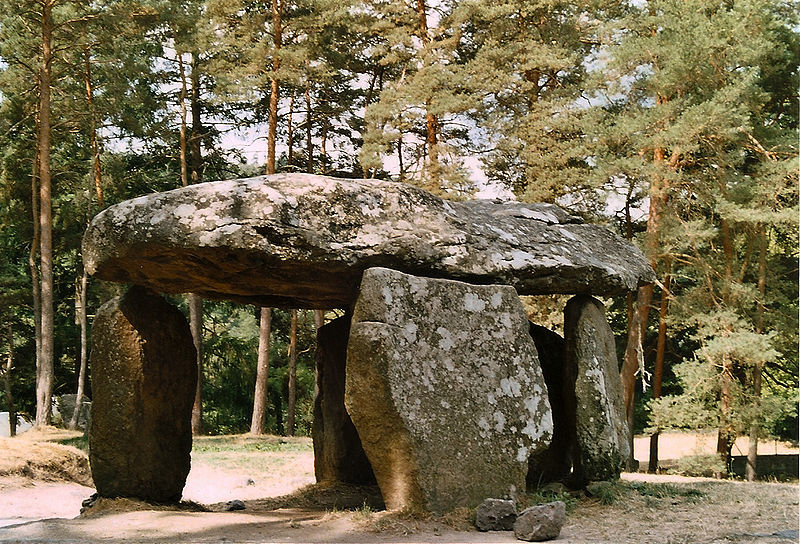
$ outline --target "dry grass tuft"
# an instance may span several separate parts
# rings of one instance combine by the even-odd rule
[[[26,479],[30,481],[63,481],[74,482],[91,487],[92,483],[88,460],[86,453],[74,447],[38,440],[42,440],[43,433],[39,432],[31,435],[27,434],[13,438],[0,438],[0,449],[3,453],[0,457],[0,477],[8,478],[15,480]]]

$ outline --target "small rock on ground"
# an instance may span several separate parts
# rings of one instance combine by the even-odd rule
[[[564,502],[560,501],[556,501],[550,503],[529,507],[519,514],[513,528],[517,539],[528,541],[542,541],[556,538],[559,534],[566,520],[566,506]]]
[[[475,525],[479,531],[512,531],[517,517],[515,504],[513,500],[496,499],[491,498],[486,500],[477,508]]]
[[[231,511],[244,510],[245,506],[244,502],[240,500],[232,500],[227,502],[225,507],[225,511]]]

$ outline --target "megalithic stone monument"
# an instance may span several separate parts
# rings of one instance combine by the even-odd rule
[[[210,299],[226,299],[262,306],[317,309],[357,309],[344,362],[340,359],[343,346],[323,337],[318,360],[322,363],[314,448],[322,456],[317,466],[320,479],[370,480],[372,468],[389,505],[412,505],[436,511],[472,503],[479,494],[506,494],[509,486],[524,486],[525,456],[540,452],[549,433],[548,398],[534,344],[511,301],[517,295],[558,293],[613,296],[653,281],[653,273],[643,255],[627,241],[598,226],[586,224],[555,205],[487,202],[449,202],[407,184],[375,180],[350,180],[304,174],[279,174],[270,176],[205,183],[138,198],[109,207],[94,218],[83,239],[85,269],[99,279],[136,284],[160,293],[192,292]],[[372,415],[358,406],[360,379],[375,379],[377,369],[410,372],[409,383],[422,383],[426,390],[404,392],[397,381],[383,380],[384,395]],[[438,444],[436,434],[416,435],[406,419],[411,412],[437,430],[448,418],[474,426],[469,439]],[[402,493],[385,476],[384,453],[373,445],[381,440],[384,415],[386,437],[407,445],[399,450],[407,467]],[[112,388],[109,370],[98,364],[95,387],[106,388],[112,405],[122,401],[139,386],[133,384]],[[401,283],[412,304],[387,305],[373,324],[366,309]],[[443,457],[421,453],[439,447],[452,447],[451,455],[470,467],[468,473],[446,476]],[[113,479],[132,479],[132,469],[98,456],[97,470]],[[493,459],[503,458],[505,477],[498,479],[489,467],[475,460],[475,450],[487,448]],[[178,482],[184,465],[152,471],[156,479]],[[95,409],[91,428],[112,425],[113,412]],[[149,426],[123,425],[120,435],[132,438],[154,432]],[[470,372],[487,372],[485,382],[457,382]],[[92,334],[113,337],[121,333],[113,327],[99,327]],[[491,446],[487,443],[503,431],[517,437]],[[474,342],[477,337],[499,346],[484,352]],[[444,355],[450,343],[465,354],[447,359]],[[415,305],[440,309],[427,315],[414,315]],[[396,327],[417,326],[416,335],[403,336]],[[445,396],[458,383],[460,405]],[[357,345],[375,345],[375,357],[368,357]],[[365,453],[372,467],[348,459]],[[133,410],[126,417],[141,422],[147,420]],[[411,286],[424,286],[427,295],[414,294]],[[399,398],[411,403],[399,409]],[[95,442],[106,440],[95,430]],[[332,436],[341,428],[347,437]],[[175,342],[184,342],[176,329]]]

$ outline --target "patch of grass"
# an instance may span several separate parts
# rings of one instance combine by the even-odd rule
[[[561,501],[565,503],[568,515],[579,503],[578,498],[569,492],[543,489],[528,492],[524,494],[520,494],[517,499],[517,508],[519,512],[531,506],[553,502],[557,501]]]
[[[706,495],[703,491],[693,488],[678,486],[666,483],[632,482],[628,482],[623,485],[634,491],[638,492],[641,496],[661,499],[668,498],[677,498],[688,499],[690,502],[698,500]]]
[[[89,450],[89,445],[88,436],[82,435],[73,438],[63,439],[57,441],[57,443],[74,447],[78,449],[83,451],[88,454]]]
[[[239,452],[268,452],[273,453],[304,452],[311,451],[313,447],[309,439],[286,439],[274,436],[256,437],[241,435],[235,436],[195,437],[193,441],[193,452],[200,453]]]

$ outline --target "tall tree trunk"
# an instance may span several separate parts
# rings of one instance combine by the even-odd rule
[[[309,173],[313,173],[313,151],[312,128],[312,112],[310,88],[310,84],[307,80],[305,88],[306,120],[306,146],[307,162],[306,171]]]
[[[271,5],[273,28],[273,42],[272,73],[270,81],[270,94],[268,128],[268,144],[266,170],[266,175],[275,174],[275,164],[276,142],[278,115],[279,87],[279,81],[277,73],[280,67],[280,61],[279,52],[282,47],[282,6],[280,0],[271,0]]]
[[[202,144],[204,136],[204,128],[202,122],[202,107],[200,95],[201,91],[200,82],[200,70],[197,55],[192,53],[190,63],[191,68],[190,77],[191,91],[190,106],[192,122],[191,129],[191,136],[189,141],[190,147],[190,171],[191,181],[193,184],[202,183],[205,164],[202,152]]]
[[[181,184],[184,187],[188,186],[189,175],[188,170],[188,159],[187,112],[186,101],[188,93],[187,88],[187,81],[182,53],[178,51],[176,57],[179,69],[179,75],[181,84],[179,97],[180,119],[180,132],[179,137]]]
[[[80,330],[80,362],[74,410],[68,426],[72,430],[77,428],[80,416],[83,400],[88,362],[88,325],[87,312],[88,290],[88,273],[83,269],[76,295],[76,302],[79,306],[77,314]],[[91,71],[91,59],[90,48],[88,44],[84,49],[84,80],[90,125],[89,131],[93,160],[93,186],[98,202],[98,208],[102,208],[104,204],[103,198],[101,161],[97,137],[96,120],[93,97],[93,85]],[[92,216],[91,189],[88,193],[87,212],[87,228]]]
[[[623,360],[623,364],[620,373],[626,417],[629,429],[629,439],[630,455],[627,461],[627,470],[632,471],[636,469],[635,464],[633,441],[634,417],[634,408],[636,377],[636,372],[644,366],[643,340],[643,330],[646,325],[652,290],[652,286],[641,286],[637,291],[636,309],[633,313],[632,319],[628,324],[627,342]]]
[[[731,391],[733,379],[732,370],[733,372],[732,362],[726,354],[722,361],[722,371],[720,375],[720,416],[717,445],[717,453],[725,465],[725,472],[727,473],[730,463],[731,450],[735,436],[735,432],[730,419],[730,413],[732,405]],[[721,477],[721,474],[716,475]]]
[[[428,161],[428,189],[436,194],[441,193],[441,174],[439,160],[438,147],[439,121],[436,115],[431,112],[431,99],[427,97],[425,101],[426,119],[426,146]],[[419,36],[424,49],[429,44],[430,38],[427,20],[427,8],[425,0],[417,0],[416,6]]]
[[[197,373],[197,382],[194,400],[192,409],[191,426],[193,435],[199,435],[204,432],[203,417],[203,402],[202,391],[204,366],[203,361],[203,299],[198,295],[194,293],[189,293],[188,298],[188,302],[190,317],[190,329],[196,351]]]
[[[36,388],[37,396],[36,417],[35,426],[45,426],[51,423],[51,404],[54,375],[54,289],[53,266],[51,173],[51,91],[52,35],[53,31],[52,14],[52,0],[44,0],[42,8],[41,30],[42,36],[42,61],[39,78],[39,129],[38,134],[40,210],[41,314],[41,359],[38,363]]]
[[[202,348],[202,299],[194,293],[189,293],[188,298],[190,329],[196,350],[197,380],[191,420],[192,433],[196,435],[203,433],[202,394],[203,375]],[[186,103],[188,92],[187,80],[184,60],[182,52],[177,52],[177,59],[181,86],[179,97],[180,115],[181,119],[180,128],[180,158],[181,186],[186,187],[189,183],[189,144],[187,120],[188,113]],[[192,163],[197,168],[193,168],[192,177],[199,180],[201,173],[201,160],[199,156],[200,141],[199,134],[201,130],[199,104],[195,105],[198,100],[198,89],[194,86],[197,75],[193,73],[192,78],[193,84],[192,97],[193,135],[192,148],[197,147],[197,151],[193,155]]]
[[[11,388],[14,353],[13,325],[9,322],[7,327],[8,335],[8,354],[5,368],[4,377],[5,393],[9,418],[9,437],[16,437],[16,430],[17,416],[15,408],[13,393]]]
[[[260,315],[259,338],[256,381],[254,399],[254,403],[250,433],[256,435],[260,435],[265,433],[267,411],[268,393],[269,353],[271,318],[271,308],[261,308]],[[280,419],[281,415],[278,411],[275,418]]]
[[[325,310],[314,310],[314,319],[315,329],[318,330],[324,325],[325,317]]]
[[[287,119],[287,146],[288,150],[287,163],[290,167],[293,163],[294,131],[293,119],[294,107],[294,93],[292,92],[289,98],[289,109]]]
[[[326,163],[328,162],[327,151],[327,139],[329,126],[326,119],[322,119],[321,123],[320,140],[320,155],[319,159],[320,167],[320,171],[322,174],[326,174]]]
[[[288,395],[287,420],[287,436],[294,436],[295,426],[296,396],[296,381],[297,359],[297,336],[298,312],[294,308],[291,312],[291,324],[289,354],[289,372]]]
[[[728,355],[723,355],[722,360],[722,368],[720,376],[720,415],[717,446],[717,452],[725,464],[726,474],[730,467],[731,449],[736,437],[736,432],[731,419],[733,370],[734,372],[733,361]],[[720,225],[725,265],[724,274],[724,285],[722,291],[722,297],[726,306],[732,303],[734,297],[729,288],[732,284],[733,246],[730,225],[726,219],[720,218]]]
[[[666,320],[668,313],[671,277],[671,263],[667,261],[667,270],[664,278],[659,309],[659,323],[655,365],[653,378],[652,393],[654,399],[660,398],[662,387],[666,340]],[[650,450],[648,472],[655,473],[658,469],[658,444],[660,431],[657,428],[650,438]]]
[[[746,470],[746,477],[748,481],[754,481],[757,476],[758,443],[761,427],[760,423],[761,409],[761,389],[763,362],[759,360],[753,369],[753,410],[754,414],[749,431],[749,439]],[[761,298],[757,308],[757,315],[756,332],[760,334],[764,332],[764,316],[766,285],[766,277],[768,242],[765,225],[760,224],[758,234],[760,243],[758,269],[758,290]]]
[[[29,268],[31,276],[32,295],[35,341],[35,360],[36,378],[38,381],[39,371],[41,364],[41,348],[42,342],[41,319],[41,285],[37,258],[40,247],[39,186],[38,182],[39,162],[39,156],[38,151],[32,166],[31,189],[31,197],[33,234],[28,259]]]
[[[261,308],[260,313],[259,339],[257,371],[253,410],[250,434],[264,434],[266,421],[266,409],[268,398],[269,343],[271,320],[271,308]],[[280,0],[271,0],[271,6],[273,29],[273,42],[272,75],[270,81],[270,97],[269,106],[267,159],[265,173],[270,175],[275,173],[276,137],[277,133],[279,88],[279,80],[277,74],[280,67],[280,61],[279,52],[282,46],[282,6]],[[280,412],[275,415],[280,421]]]
[[[187,132],[185,99],[187,94],[185,73],[182,58],[180,62],[181,70],[182,98],[181,102],[182,112],[182,135],[184,155],[183,160],[186,161],[185,150],[188,144],[190,149],[191,165],[182,166],[182,177],[189,169],[192,183],[202,183],[204,164],[202,153],[202,137],[203,131],[201,115],[199,70],[196,56],[192,55],[190,63],[191,69],[190,79],[191,87],[190,109],[192,118],[191,137],[189,141],[185,141]],[[203,299],[195,293],[188,293],[188,300],[190,328],[196,350],[197,378],[195,396],[192,411],[191,426],[193,435],[199,435],[204,432],[203,417],[203,400],[202,391],[204,379],[203,346]],[[188,181],[184,176],[181,183],[186,186]]]
[[[80,330],[80,359],[75,404],[72,416],[68,424],[68,428],[73,430],[77,428],[83,403],[82,404],[85,388],[86,375],[88,360],[88,333],[87,302],[88,274],[84,268],[76,291],[77,318],[79,322]]]
[[[643,344],[646,333],[650,307],[653,293],[653,284],[647,284],[639,287],[637,291],[636,308],[631,319],[628,323],[628,334],[621,372],[623,398],[630,430],[630,453],[628,469],[632,470],[635,464],[633,442],[635,389],[637,369],[644,370],[644,357]],[[646,232],[646,248],[651,265],[655,270],[658,260],[661,219],[667,199],[667,185],[664,177],[656,173],[652,177],[649,195],[650,199]],[[664,166],[666,162],[666,148],[656,147],[653,153],[653,161],[655,166]],[[670,161],[670,166],[673,166],[673,161],[677,162],[679,156],[676,150]],[[659,98],[658,104],[663,103],[663,99]]]
[[[91,62],[90,47],[87,45],[84,49],[84,79],[89,115],[90,125],[89,129],[90,143],[93,159],[93,172],[94,188],[96,195],[99,209],[104,208],[104,200],[102,184],[102,175],[100,153],[99,145],[97,135],[96,116],[93,98],[93,85],[91,71]]]

